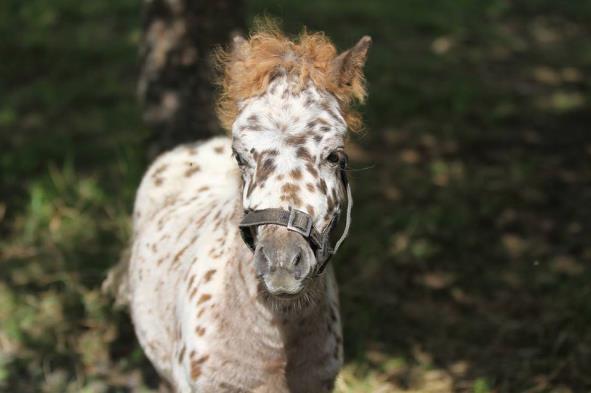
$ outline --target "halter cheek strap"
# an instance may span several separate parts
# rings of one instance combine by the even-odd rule
[[[239,225],[242,237],[246,244],[254,251],[255,247],[255,236],[256,228],[260,225],[264,225],[271,224],[283,226],[290,230],[298,233],[308,240],[315,250],[315,254],[317,262],[316,274],[321,274],[326,266],[329,260],[336,252],[347,236],[350,227],[352,206],[353,202],[350,186],[344,177],[344,181],[347,191],[347,199],[346,222],[344,230],[340,237],[333,247],[330,241],[330,235],[336,229],[336,225],[339,219],[339,215],[335,214],[329,224],[325,227],[323,231],[318,231],[313,225],[313,220],[311,216],[305,212],[290,207],[289,210],[274,208],[253,211],[247,212]]]

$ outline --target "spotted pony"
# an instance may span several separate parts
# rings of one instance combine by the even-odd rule
[[[220,121],[231,131],[231,138],[221,136],[205,142],[182,145],[158,157],[146,173],[137,192],[133,216],[133,238],[127,281],[131,314],[138,340],[159,374],[177,392],[331,392],[343,361],[343,346],[336,281],[328,259],[338,246],[327,235],[337,235],[335,222],[350,221],[346,211],[352,200],[343,170],[346,165],[345,140],[348,129],[358,130],[361,120],[351,105],[366,96],[362,69],[371,39],[364,36],[354,47],[340,54],[323,34],[305,32],[292,41],[270,25],[245,38],[237,37],[229,49],[217,52],[221,73]]]

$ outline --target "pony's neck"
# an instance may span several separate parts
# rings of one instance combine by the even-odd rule
[[[239,324],[245,329],[249,328],[261,335],[261,339],[272,341],[281,340],[277,344],[285,345],[301,336],[302,332],[323,321],[329,307],[327,273],[312,279],[305,290],[298,298],[287,300],[282,300],[271,297],[263,287],[262,283],[256,276],[252,252],[242,240],[237,226],[243,217],[242,199],[238,197],[236,201],[234,217],[232,224],[236,229],[234,234],[235,244],[234,257],[229,261],[225,272],[224,287],[228,309],[236,318],[240,318]]]

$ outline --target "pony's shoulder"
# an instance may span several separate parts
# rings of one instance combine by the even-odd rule
[[[140,225],[147,217],[151,217],[156,211],[164,208],[172,202],[184,199],[189,199],[206,192],[213,198],[219,198],[228,194],[236,194],[239,187],[239,171],[235,162],[231,156],[231,140],[226,137],[216,137],[207,141],[184,144],[160,155],[150,166],[144,175],[136,196],[134,208],[134,227]]]

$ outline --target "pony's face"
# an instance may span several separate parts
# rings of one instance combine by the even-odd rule
[[[340,112],[337,100],[328,93],[320,91],[311,83],[305,89],[299,89],[296,81],[290,81],[289,76],[283,75],[272,80],[265,94],[245,101],[233,126],[233,151],[243,177],[243,205],[245,212],[275,208],[286,210],[295,209],[305,212],[312,218],[313,226],[322,232],[342,208],[345,192],[342,173],[347,159],[344,149],[344,142],[347,126]],[[308,240],[298,233],[276,225],[260,225],[256,230],[255,267],[270,293],[276,295],[294,295],[303,289],[307,277],[316,270],[317,260]]]
[[[226,127],[232,127],[233,151],[243,179],[243,207],[247,218],[273,208],[275,213],[289,211],[289,224],[273,224],[263,220],[252,225],[247,242],[253,247],[256,271],[268,293],[277,297],[293,297],[304,290],[321,269],[327,260],[325,252],[328,236],[309,236],[310,223],[317,232],[328,234],[345,201],[345,170],[347,159],[344,149],[344,141],[347,129],[359,125],[359,118],[350,107],[351,100],[363,100],[365,93],[362,70],[371,40],[365,36],[352,48],[338,55],[334,47],[324,35],[303,33],[297,41],[291,41],[276,31],[255,33],[248,41],[240,37],[235,38],[232,50],[218,54],[224,74],[221,83],[223,87],[219,108],[220,118]],[[308,231],[300,231],[292,223],[300,220],[304,215]],[[292,213],[297,211],[300,219],[292,221]]]

